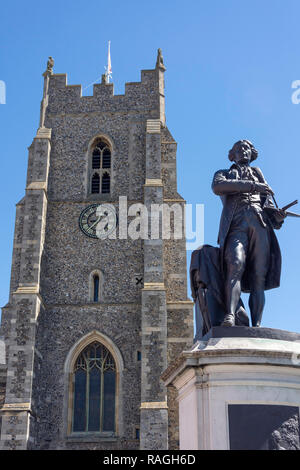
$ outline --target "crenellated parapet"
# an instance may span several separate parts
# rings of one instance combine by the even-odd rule
[[[53,115],[61,113],[65,113],[110,112],[129,112],[131,111],[144,113],[149,112],[152,118],[161,119],[163,124],[165,120],[164,116],[160,116],[161,101],[164,96],[161,92],[161,75],[165,72],[160,68],[156,68],[152,70],[141,70],[141,82],[130,82],[125,84],[125,93],[122,95],[114,95],[114,83],[101,83],[93,85],[93,96],[82,96],[82,89],[81,85],[67,85],[67,74],[54,74],[50,76],[49,85],[47,114]]]

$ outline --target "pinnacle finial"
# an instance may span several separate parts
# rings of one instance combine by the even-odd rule
[[[54,60],[50,55],[47,62],[47,67],[46,72],[48,72],[52,74],[53,72]]]
[[[161,69],[166,70],[165,65],[164,67],[162,52],[161,48],[159,48],[158,51],[157,55],[156,68],[160,68]]]

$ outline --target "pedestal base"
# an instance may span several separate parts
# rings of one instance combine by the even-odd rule
[[[218,332],[212,330],[203,341],[197,342],[191,350],[183,352],[168,368],[162,377],[166,385],[174,385],[178,391],[180,446],[181,450],[196,449],[219,450],[230,449],[300,449],[299,417],[300,401],[300,336],[296,334],[277,330],[241,327],[218,328]],[[225,330],[227,337],[222,337],[221,330]],[[237,337],[238,330],[242,330]]]

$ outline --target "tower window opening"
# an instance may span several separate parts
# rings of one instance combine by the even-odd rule
[[[110,175],[108,173],[104,173],[102,177],[102,193],[109,193],[110,191]]]
[[[99,193],[100,189],[100,178],[98,173],[95,173],[92,178],[91,191],[93,194],[98,193]]]
[[[96,273],[93,278],[93,300],[94,302],[98,302],[99,300],[99,277]]]
[[[100,169],[100,164],[101,156],[100,149],[96,148],[93,153],[92,160],[92,169]]]
[[[92,149],[91,160],[90,165],[91,169],[90,192],[93,194],[106,194],[110,193],[111,189],[111,150],[108,145],[105,141],[101,139],[97,139]],[[96,173],[92,170],[97,170],[97,173]]]
[[[102,155],[102,168],[111,168],[111,154],[109,149],[107,148],[105,148]]]

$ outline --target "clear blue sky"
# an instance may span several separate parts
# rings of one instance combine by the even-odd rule
[[[279,204],[283,205],[300,197],[299,179],[300,175],[300,106],[292,103],[292,82],[300,79],[300,2],[296,0],[209,0],[153,0],[101,1],[53,0],[49,2],[12,0],[1,5],[0,58],[0,80],[5,81],[7,89],[6,105],[0,104],[1,137],[0,142],[1,168],[1,251],[0,304],[4,306],[8,298],[15,211],[15,205],[24,195],[27,161],[27,148],[31,143],[38,127],[40,102],[42,95],[42,76],[49,54],[55,58],[54,72],[68,74],[68,83],[86,86],[102,75],[106,61],[107,43],[110,39],[115,93],[124,93],[124,82],[139,81],[141,69],[154,68],[157,48],[161,46],[166,67],[166,106],[167,124],[178,144],[178,190],[189,203],[203,203],[205,207],[205,243],[215,244],[221,210],[221,202],[211,191],[212,176],[217,169],[229,167],[227,154],[233,143],[242,137],[251,140],[260,152],[257,162],[275,193]],[[278,235],[283,257],[282,282],[281,288],[267,292],[267,300],[262,325],[300,332],[300,299],[299,292],[300,256],[300,219],[288,219]]]

